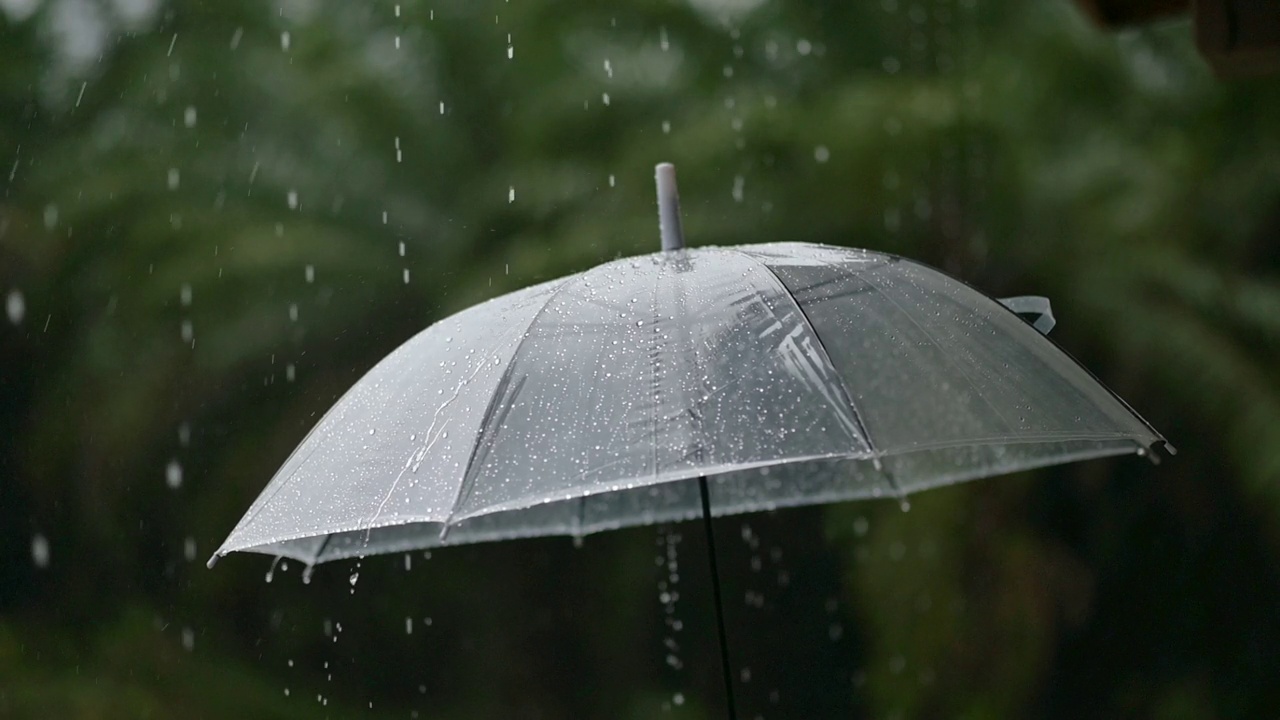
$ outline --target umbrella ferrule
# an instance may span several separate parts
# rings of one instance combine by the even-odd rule
[[[660,225],[661,246],[663,251],[672,251],[684,249],[685,245],[681,220],[675,168],[672,163],[661,163],[656,166],[655,174]]]

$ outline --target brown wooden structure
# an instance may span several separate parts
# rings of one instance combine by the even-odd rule
[[[1255,75],[1280,72],[1280,0],[1075,0],[1084,12],[1105,28],[1118,28],[1148,23],[1171,17],[1190,15],[1193,19],[1197,45],[1205,58],[1218,74],[1225,77]]]

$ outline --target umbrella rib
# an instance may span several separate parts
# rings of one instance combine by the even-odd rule
[[[466,467],[465,474],[441,528],[440,539],[444,540],[448,533],[451,524],[462,504],[469,497],[479,471],[477,461],[485,442],[496,430],[491,430],[491,425],[498,410],[498,404],[505,394],[505,389],[510,386],[516,363],[534,327],[552,304],[568,287],[586,276],[590,270],[567,278],[549,295],[545,303],[534,315],[512,353],[482,418]],[[517,385],[515,391],[517,395],[524,383],[523,378]]]
[[[826,348],[825,344],[799,301],[778,274],[763,260],[745,252],[734,250],[752,260],[765,270],[783,292],[792,302],[806,326],[816,340],[824,360],[833,368],[835,367]],[[842,375],[838,371],[834,373],[838,380],[837,384],[856,426],[872,455],[873,462],[878,469],[881,464],[880,458],[881,454],[853,400],[852,395]]]
[[[322,556],[334,535],[333,533],[327,533],[316,552],[314,559],[310,564],[312,565],[319,564]]]

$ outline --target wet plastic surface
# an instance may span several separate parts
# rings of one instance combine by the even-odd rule
[[[445,319],[411,339],[356,383],[294,452],[217,553],[248,550],[293,557],[308,562],[469,542],[553,534],[580,535],[623,526],[693,518],[701,514],[696,477],[710,476],[713,512],[718,515],[866,497],[898,496],[929,487],[1085,458],[1145,451],[1163,439],[1040,332],[991,298],[921,264],[872,252],[802,244],[776,244],[670,252],[614,261],[578,275],[504,296]]]

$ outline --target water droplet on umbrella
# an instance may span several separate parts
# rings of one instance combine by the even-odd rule
[[[282,559],[282,556],[276,556],[273,560],[265,576],[265,582],[270,583],[273,581],[274,574],[277,567],[280,563]]]

